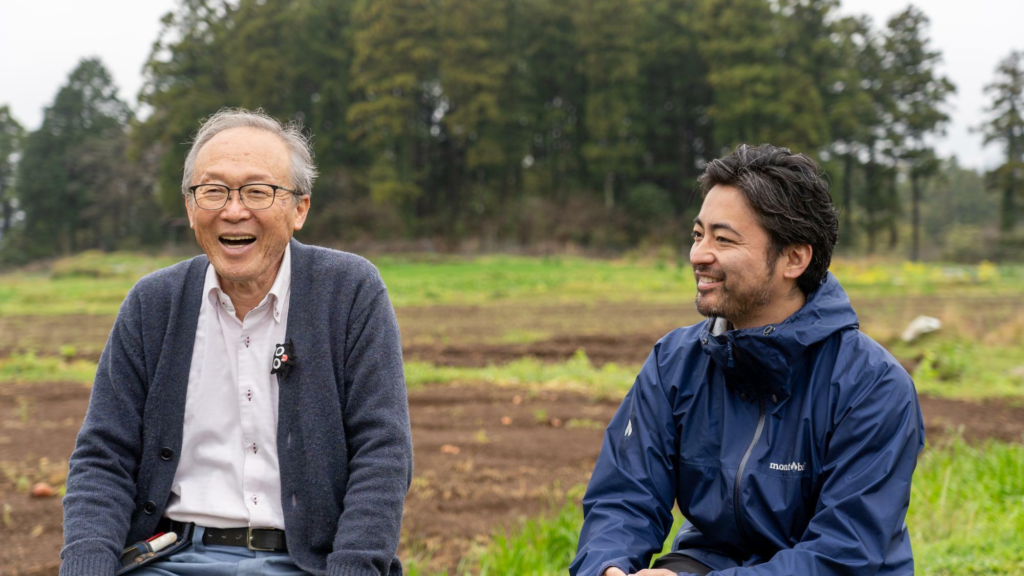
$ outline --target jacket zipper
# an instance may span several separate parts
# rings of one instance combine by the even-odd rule
[[[748,537],[741,521],[740,509],[741,487],[741,481],[745,466],[754,448],[758,442],[764,428],[766,409],[764,394],[758,392],[759,404],[759,417],[756,429],[753,437],[739,465],[734,484],[734,518],[741,537],[747,539]]]

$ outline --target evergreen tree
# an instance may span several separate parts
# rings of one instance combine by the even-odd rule
[[[347,119],[351,124],[351,137],[358,145],[366,147],[372,158],[366,178],[371,195],[376,202],[408,205],[419,199],[419,215],[433,213],[442,203],[433,190],[423,199],[423,185],[428,167],[428,139],[442,90],[437,80],[438,53],[436,7],[430,0],[360,0],[355,7],[353,17],[355,23],[354,52],[351,77],[354,88],[360,91],[361,99],[348,108]]]
[[[587,88],[586,77],[577,65],[582,57],[578,40],[577,13],[585,7],[584,0],[567,0],[560,2],[545,0],[522,0],[521,21],[529,32],[522,41],[522,59],[519,64],[528,87],[528,100],[521,104],[522,114],[518,120],[524,128],[522,134],[528,147],[527,155],[524,159],[526,188],[561,203],[566,202],[570,194],[585,186],[588,180],[582,149],[586,140],[585,117]]]
[[[880,130],[883,90],[881,57],[869,17],[841,19],[835,23],[837,64],[831,75],[832,84],[829,89],[828,121],[832,138],[831,151],[841,159],[841,179],[842,198],[840,202],[842,222],[840,240],[847,247],[855,245],[855,202],[854,187],[855,169],[861,170],[861,157],[874,140],[873,135]]]
[[[6,237],[11,227],[14,211],[14,180],[16,164],[16,156],[20,151],[24,137],[24,128],[12,117],[8,105],[0,106],[0,243]]]
[[[506,118],[514,116],[516,103],[503,98],[503,91],[509,84],[509,76],[515,65],[516,51],[508,52],[508,17],[512,2],[507,0],[452,0],[441,4],[438,17],[440,41],[438,76],[441,88],[441,103],[443,115],[439,113],[438,123],[450,161],[454,164],[448,172],[441,187],[447,191],[443,209],[447,220],[453,223],[463,222],[469,218],[482,218],[492,221],[488,227],[492,236],[495,232],[493,220],[507,197],[509,189],[504,177],[507,164],[518,154],[506,145],[504,131],[509,124]],[[459,231],[452,225],[451,237]]]
[[[636,120],[643,149],[640,180],[656,184],[678,214],[696,202],[697,196],[693,194],[694,183],[703,165],[714,152],[713,125],[708,116],[708,108],[711,103],[711,89],[707,82],[707,65],[699,50],[700,39],[695,11],[697,0],[647,0],[639,33],[641,39],[638,46],[640,57],[639,91],[640,111]]]
[[[764,0],[700,0],[698,18],[702,35],[701,52],[709,68],[708,81],[713,90],[713,103],[709,110],[710,117],[715,122],[716,144],[720,148],[711,154],[715,157],[741,143],[755,144],[768,142],[798,151],[814,152],[825,144],[827,128],[822,99],[812,75],[802,68],[799,59],[785,48],[791,40],[772,4]]]
[[[893,17],[888,24],[885,45],[892,99],[890,131],[891,153],[894,161],[906,167],[911,186],[912,202],[912,241],[910,258],[917,261],[920,256],[920,206],[925,181],[937,172],[938,164],[933,148],[927,143],[927,137],[933,134],[942,133],[950,118],[942,108],[949,96],[955,92],[955,87],[949,79],[938,74],[935,68],[941,60],[941,53],[930,49],[927,35],[928,17],[916,7],[910,6],[903,12]],[[893,214],[898,212],[894,179],[892,184]]]
[[[90,180],[82,172],[82,163],[75,161],[83,149],[98,140],[122,137],[132,116],[128,106],[117,97],[117,89],[108,71],[98,59],[84,59],[71,73],[66,84],[59,91],[53,104],[45,109],[42,127],[28,136],[19,166],[17,191],[20,209],[25,212],[26,224],[24,238],[26,250],[34,256],[76,252],[80,233],[83,229],[83,213],[100,198],[112,192],[103,179]]]
[[[1024,52],[1014,51],[999,63],[996,72],[996,79],[984,89],[993,99],[986,112],[992,117],[980,127],[986,144],[1000,142],[1004,146],[1006,158],[1004,163],[988,175],[987,179],[989,188],[1001,191],[1000,230],[1003,234],[1012,233],[1015,227],[1017,215],[1016,197],[1024,191],[1024,110]]]
[[[150,116],[132,130],[133,157],[140,158],[154,147],[160,157],[157,185],[163,215],[183,217],[184,213],[181,191],[181,171],[186,148],[183,143],[188,142],[199,127],[200,121],[226,106],[238,105],[241,95],[233,93],[229,84],[227,71],[231,64],[228,59],[227,43],[231,32],[234,8],[232,4],[210,0],[182,0],[177,10],[162,17],[162,28],[143,70],[144,84],[138,96],[139,103],[152,109]]]
[[[636,45],[642,7],[639,0],[589,0],[587,8],[576,13],[580,59],[578,63],[579,72],[585,78],[587,89],[584,105],[584,115],[587,139],[582,151],[590,173],[600,178],[606,208],[611,209],[615,204],[615,189],[619,181],[626,180],[634,173],[640,150],[633,125],[638,114],[638,84],[639,60]]]

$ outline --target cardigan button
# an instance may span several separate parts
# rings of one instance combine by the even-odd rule
[[[160,450],[159,456],[163,460],[168,461],[172,459],[174,455],[174,451],[169,447],[165,447]]]
[[[153,515],[156,511],[156,504],[152,501],[146,501],[143,506],[143,511],[147,514]]]

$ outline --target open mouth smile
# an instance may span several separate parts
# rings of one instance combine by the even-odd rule
[[[256,242],[256,237],[253,235],[223,235],[218,237],[222,246],[229,248],[233,248],[237,249],[244,248]]]
[[[697,288],[702,291],[709,290],[718,286],[723,282],[723,279],[698,274],[696,275],[697,283]]]

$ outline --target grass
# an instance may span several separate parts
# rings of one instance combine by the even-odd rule
[[[94,380],[97,364],[87,360],[71,360],[65,357],[40,357],[31,351],[23,354],[16,354],[0,359],[0,383],[11,383],[18,384],[38,382],[77,382],[85,384],[89,384]]]
[[[427,306],[439,304],[479,305],[498,302],[587,303],[592,301],[670,303],[691,301],[694,291],[692,272],[686,260],[622,258],[613,261],[570,257],[485,256],[472,258],[432,255],[372,257],[387,283],[394,306]],[[141,275],[180,261],[178,257],[153,257],[141,254],[88,252],[53,262],[47,270],[14,272],[0,276],[0,315],[115,314],[127,291]],[[832,269],[853,299],[937,295],[979,296],[1024,295],[1024,265],[957,265],[919,264],[862,259],[833,261]],[[523,340],[530,340],[534,335],[523,334]]]
[[[957,399],[978,400],[988,398],[1019,399],[1024,397],[1024,361],[1018,348],[997,346],[965,339],[926,339],[913,344],[892,344],[893,352],[903,358],[922,358],[913,374],[918,393]],[[574,392],[596,398],[620,399],[632,385],[640,366],[609,363],[599,367],[593,365],[583,350],[578,350],[573,357],[563,363],[547,363],[532,357],[521,358],[505,364],[482,367],[454,367],[416,361],[405,362],[405,372],[408,389],[414,390],[428,384],[484,384],[538,391]],[[97,365],[89,360],[75,360],[68,350],[62,350],[62,356],[39,356],[31,352],[0,358],[0,383],[22,383],[56,381],[92,383]],[[586,422],[570,422],[573,426],[586,427]]]
[[[37,272],[25,271],[7,274],[0,276],[0,315],[68,315],[72,314],[105,315],[116,314],[125,296],[134,283],[145,274],[173,264],[182,259],[174,257],[153,257],[142,254],[123,252],[108,254],[91,251],[53,262],[46,271]]]
[[[534,358],[522,358],[503,365],[492,365],[484,367],[458,367],[438,366],[428,363],[412,361],[405,362],[405,373],[408,388],[415,389],[430,383],[448,384],[471,383],[513,387],[535,391],[546,390],[569,391],[602,398],[621,398],[632,384],[640,366],[621,366],[610,362],[599,368],[595,367],[583,351],[579,349],[572,358],[563,363],[546,363]]]
[[[944,445],[927,449],[921,457],[914,479],[907,522],[911,531],[917,573],[938,576],[1024,574],[1024,549],[1021,536],[1024,532],[1024,445],[992,442],[972,447],[957,438]],[[495,532],[487,546],[477,551],[455,574],[546,576],[564,574],[575,553],[583,515],[576,500],[571,499],[548,515],[528,520],[508,531]],[[667,551],[682,519],[678,515],[662,550]]]
[[[919,462],[913,485],[911,507],[908,516],[918,570],[924,574],[959,575],[1024,574],[1024,445],[992,442],[972,447],[957,439],[945,446],[926,451]]]
[[[942,397],[973,400],[988,398],[1019,399],[1024,397],[1024,354],[1021,346],[1002,346],[964,338],[949,337],[938,339],[929,339],[912,345],[896,344],[891,346],[891,351],[899,357],[921,359],[913,373],[914,382],[919,393]]]

